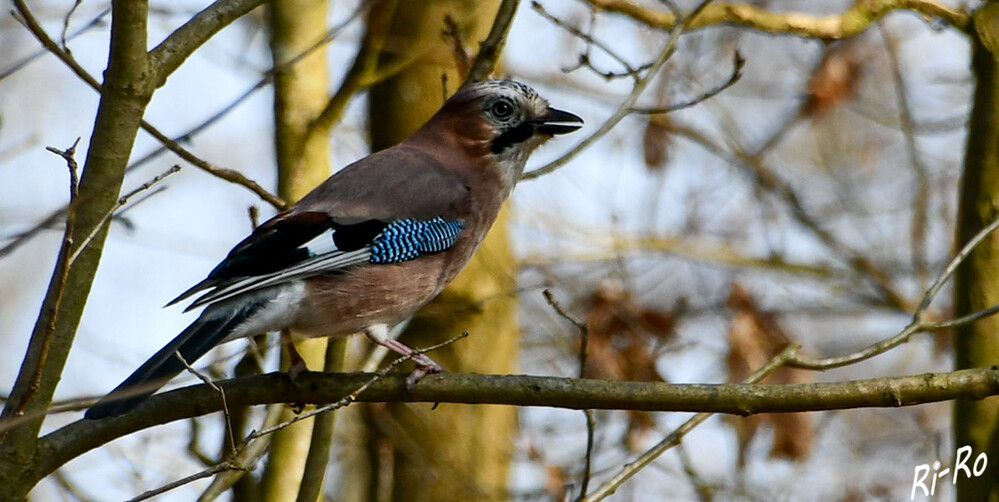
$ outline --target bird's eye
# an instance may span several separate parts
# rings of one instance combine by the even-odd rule
[[[511,116],[513,112],[513,108],[512,104],[508,101],[504,100],[497,101],[491,106],[490,111],[492,115],[499,119],[505,119]]]

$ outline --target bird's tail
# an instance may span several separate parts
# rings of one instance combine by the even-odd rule
[[[176,354],[180,354],[187,363],[192,363],[218,344],[267,303],[266,298],[251,302],[231,302],[209,306],[198,319],[155,354],[110,393],[102,398],[84,414],[86,419],[97,419],[121,415],[133,409],[186,368]]]

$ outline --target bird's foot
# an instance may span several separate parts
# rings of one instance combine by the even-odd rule
[[[302,391],[306,390],[301,385],[299,378],[312,372],[308,368],[303,359],[299,359],[291,364],[287,372],[289,378],[292,384],[297,390]],[[302,402],[296,402],[290,404],[291,409],[296,415],[302,413],[302,412],[307,404]]]
[[[444,368],[433,360],[423,354],[414,354],[412,358],[416,366],[414,370],[407,376],[405,383],[408,392],[412,392],[416,384],[426,376],[430,374],[435,374],[444,372]]]
[[[294,385],[298,388],[298,378],[302,375],[311,373],[311,370],[309,370],[304,360],[299,359],[290,365],[287,372],[289,377]]]
[[[384,325],[374,325],[364,331],[365,335],[374,342],[395,352],[411,359],[414,363],[416,367],[412,373],[407,376],[405,383],[408,392],[412,393],[415,386],[420,380],[429,374],[440,373],[444,371],[443,367],[424,354],[413,350],[405,344],[389,336],[388,328]]]

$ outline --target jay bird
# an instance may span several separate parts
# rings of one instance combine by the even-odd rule
[[[227,257],[202,280],[167,305],[171,305],[201,293],[186,310],[206,306],[200,317],[85,413],[89,420],[128,413],[184,369],[215,346],[234,339],[287,329],[308,337],[343,337],[362,331],[374,342],[413,359],[416,368],[406,381],[410,387],[426,374],[443,371],[436,362],[388,336],[391,327],[406,320],[443,290],[464,267],[484,237],[524,169],[529,153],[555,135],[576,131],[583,124],[579,116],[553,108],[530,87],[510,80],[478,82],[459,91],[424,125],[399,144],[359,160],[331,176],[293,206],[264,223],[230,251]]]

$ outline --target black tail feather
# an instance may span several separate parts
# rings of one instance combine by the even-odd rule
[[[185,361],[192,363],[222,341],[238,326],[262,307],[267,301],[259,301],[238,305],[220,305],[212,306],[205,310],[199,318],[149,359],[111,392],[102,398],[84,414],[86,419],[98,419],[111,416],[118,416],[132,410],[185,369],[184,364],[175,355],[178,351]]]

